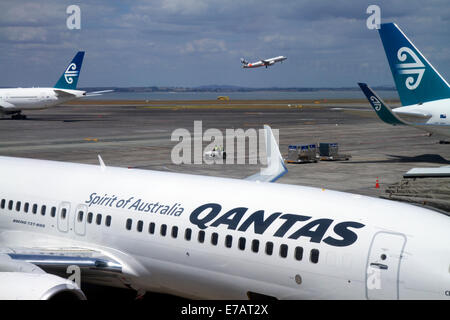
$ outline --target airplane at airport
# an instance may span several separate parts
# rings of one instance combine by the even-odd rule
[[[85,295],[80,287],[65,278],[78,274],[82,281],[108,286],[131,288],[141,295],[147,291],[167,293],[188,298],[229,299],[450,299],[450,217],[442,213],[403,203],[317,188],[272,183],[287,171],[270,127],[265,125],[268,167],[245,180],[133,169],[108,167],[99,156],[100,165],[91,165],[7,157],[0,158],[0,299],[84,299]]]
[[[44,109],[55,106],[68,101],[89,96],[93,96],[112,91],[110,90],[99,91],[88,93],[86,91],[76,90],[78,80],[85,52],[80,50],[75,56],[53,88],[14,88],[0,89],[0,116],[11,115],[12,119],[26,119],[26,116],[22,114],[22,110]]]
[[[366,84],[359,84],[377,114],[384,122],[394,125],[409,125],[439,136],[450,137],[450,88],[447,82],[406,36],[395,23],[381,24],[379,32],[391,70],[401,102],[403,106],[391,110]]]
[[[242,67],[245,68],[255,68],[265,66],[266,68],[276,63],[277,62],[281,62],[287,59],[287,57],[283,56],[278,56],[273,58],[261,60],[251,63],[250,63],[243,58],[241,58]]]

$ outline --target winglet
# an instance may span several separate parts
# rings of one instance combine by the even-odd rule
[[[99,154],[98,157],[98,158],[101,169],[103,172],[106,168],[106,166],[103,160]]]
[[[382,121],[388,124],[395,125],[406,125],[409,124],[402,120],[396,115],[393,112],[384,102],[367,84],[363,83],[358,83],[358,84],[376,113]]]
[[[265,131],[266,150],[267,158],[267,168],[262,168],[260,172],[244,179],[247,180],[261,182],[274,182],[283,176],[288,171],[285,165],[284,166],[284,161],[279,151],[279,147],[271,129],[269,125],[264,125]]]

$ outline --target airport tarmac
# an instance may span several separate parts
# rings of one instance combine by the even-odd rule
[[[0,155],[97,164],[97,154],[101,155],[106,165],[133,168],[147,169],[236,178],[243,178],[257,172],[262,165],[246,164],[190,164],[174,165],[171,160],[171,151],[178,141],[171,141],[171,133],[178,128],[187,128],[193,136],[194,121],[201,120],[203,131],[214,127],[225,133],[226,129],[260,129],[267,123],[274,129],[279,129],[280,147],[283,156],[287,157],[288,145],[324,142],[338,142],[340,152],[352,155],[350,161],[321,161],[317,163],[287,164],[289,172],[277,182],[282,183],[317,187],[379,197],[388,185],[398,182],[406,171],[413,167],[434,167],[450,164],[450,147],[440,143],[438,138],[428,137],[426,133],[409,127],[394,127],[381,123],[365,100],[333,101],[232,101],[227,102],[207,101],[98,101],[76,101],[72,104],[44,110],[23,112],[28,116],[28,120],[17,120],[1,119],[0,124]],[[381,188],[375,188],[377,177]],[[394,107],[399,103],[391,103]]]
[[[195,165],[191,164],[176,165],[171,162],[171,151],[178,142],[171,140],[172,132],[179,128],[186,128],[193,134],[194,121],[201,120],[204,131],[210,128],[217,128],[223,132],[227,129],[260,129],[267,123],[274,129],[279,129],[280,146],[283,157],[287,157],[288,145],[324,142],[338,142],[342,153],[350,154],[352,158],[348,161],[322,161],[317,163],[287,164],[289,172],[277,182],[282,183],[317,187],[379,197],[388,185],[398,182],[406,171],[413,167],[433,167],[450,164],[450,145],[438,144],[439,139],[427,136],[421,131],[408,127],[392,127],[380,122],[369,105],[363,101],[337,101],[333,102],[295,101],[246,101],[227,103],[189,101],[179,102],[138,102],[134,101],[110,102],[77,101],[73,104],[40,111],[26,111],[29,120],[0,119],[0,155],[64,161],[92,164],[98,164],[97,154],[101,155],[106,165],[237,178],[243,178],[258,172],[260,165],[203,164]],[[90,286],[82,287],[89,299],[98,300],[110,299],[132,300],[136,294],[130,290]],[[164,295],[147,293],[143,300],[175,301],[180,298]],[[378,177],[380,188],[374,188]],[[149,189],[155,186],[149,180]],[[292,199],[300,202],[307,199]]]

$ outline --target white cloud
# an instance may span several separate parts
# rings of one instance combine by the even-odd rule
[[[181,49],[181,53],[215,53],[222,52],[226,51],[226,46],[225,41],[221,40],[205,38],[204,39],[200,39],[189,42],[184,45]]]

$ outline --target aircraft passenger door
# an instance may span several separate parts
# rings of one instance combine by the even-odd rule
[[[399,277],[401,260],[404,246],[406,242],[406,236],[398,233],[380,232],[375,234],[369,252],[367,264],[366,283],[366,291],[367,299],[389,299],[391,300],[399,298]]]
[[[86,218],[88,209],[86,205],[82,204],[78,205],[75,211],[74,222],[74,228],[75,234],[82,236],[84,236],[86,232]]]
[[[68,202],[61,202],[58,209],[57,219],[58,225],[58,230],[61,232],[67,233],[69,230],[69,225],[70,207],[70,203]]]

